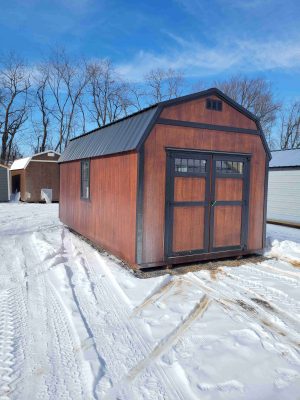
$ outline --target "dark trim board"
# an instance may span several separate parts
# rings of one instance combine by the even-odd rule
[[[268,156],[269,160],[272,158],[270,151],[260,124],[256,119],[255,121],[258,127],[258,130],[256,130],[226,126],[208,124],[198,123],[188,121],[184,121],[168,119],[159,118],[156,122],[158,124],[174,126],[181,126],[193,128],[213,130],[236,133],[252,134],[260,136],[262,141],[263,145],[265,151]]]
[[[240,128],[229,126],[217,125],[202,123],[186,121],[160,118],[155,122],[158,124],[165,125],[178,126],[194,128],[211,130],[227,132],[240,133],[259,135],[261,134],[258,130],[250,129]]]
[[[142,263],[134,267],[139,269],[154,268],[163,266],[168,265],[168,266],[184,264],[195,263],[200,263],[204,261],[222,259],[226,260],[227,258],[244,256],[252,254],[261,254],[263,250],[259,249],[257,250],[250,250],[252,251],[244,250],[246,251],[236,250],[224,251],[217,253],[206,253],[195,255],[190,255],[171,257],[163,261],[151,263]]]
[[[265,168],[265,173],[264,192],[264,200],[263,219],[263,236],[262,240],[263,244],[263,248],[267,247],[266,246],[266,231],[267,209],[268,189],[269,169],[269,161],[267,158],[265,162],[266,163]]]
[[[231,156],[238,156],[236,155],[243,157],[251,157],[251,153],[230,152],[224,151],[218,151],[212,150],[214,151],[197,149],[189,148],[183,148],[169,147],[165,147],[165,150],[181,153],[188,152],[194,153],[192,152],[199,153],[205,155],[211,155],[212,153],[218,155],[225,155],[230,157]],[[177,155],[180,156],[180,154]]]
[[[138,167],[137,190],[137,199],[136,222],[136,260],[137,264],[142,263],[143,243],[143,211],[144,189],[144,146],[142,146],[138,154]]]
[[[136,148],[139,151],[144,144],[146,140],[154,126],[162,110],[162,108],[159,104],[155,113],[148,126],[143,135],[140,139]]]

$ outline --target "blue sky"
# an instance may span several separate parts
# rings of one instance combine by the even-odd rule
[[[113,60],[120,73],[130,80],[139,81],[149,69],[157,67],[170,67],[183,70],[191,83],[201,80],[208,87],[215,79],[219,80],[233,74],[242,73],[252,76],[263,76],[273,82],[276,95],[286,101],[300,97],[300,1],[296,0],[176,0],[164,1],[152,0],[148,1],[86,0],[14,0],[6,1],[0,0],[0,51],[5,52],[13,50],[20,53],[27,61],[33,65],[44,57],[51,47],[63,46],[72,54],[92,58],[108,57]]]

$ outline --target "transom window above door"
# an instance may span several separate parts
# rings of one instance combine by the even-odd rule
[[[221,160],[223,161],[216,161],[216,170],[218,174],[237,174],[242,175],[243,173],[243,162],[233,161],[225,160]]]
[[[191,158],[175,158],[175,172],[182,173],[205,173],[206,171],[206,160],[203,160]]]

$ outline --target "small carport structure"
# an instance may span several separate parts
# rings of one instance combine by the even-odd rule
[[[10,197],[10,184],[9,171],[9,167],[3,164],[0,164],[0,202],[5,202],[9,201]]]
[[[269,179],[267,217],[268,222],[278,223],[287,225],[300,226],[300,149],[294,149],[290,150],[280,150],[272,152],[272,159],[269,168]]]

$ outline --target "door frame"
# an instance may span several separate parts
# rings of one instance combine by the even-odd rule
[[[211,182],[211,202],[218,203],[210,207],[210,219],[209,223],[210,241],[210,253],[216,253],[225,251],[242,250],[247,250],[249,206],[249,190],[250,168],[251,155],[244,155],[237,153],[227,154],[229,153],[212,153]],[[241,226],[240,245],[217,247],[213,247],[214,235],[214,215],[215,207],[219,205],[239,205],[242,207],[241,214]],[[243,182],[242,197],[242,201],[215,201],[216,179],[227,179],[225,178],[237,179],[241,179]],[[222,160],[235,161],[244,163],[243,171],[243,175],[225,174],[217,173],[216,166],[216,162]],[[217,204],[222,203],[224,204]]]
[[[210,177],[210,167],[211,169],[210,160],[210,154],[207,152],[203,152],[187,151],[183,149],[170,149],[166,148],[166,182],[165,205],[165,247],[164,245],[165,258],[176,257],[208,253],[209,249],[209,230],[204,230],[203,237],[204,247],[199,249],[176,252],[172,251],[173,237],[174,209],[175,207],[194,206],[203,206],[205,210],[204,213],[204,224],[206,227],[209,223],[209,209]],[[174,202],[174,188],[175,176],[190,177],[203,177],[206,179],[205,186],[205,200],[197,202],[188,201],[186,202]],[[200,154],[202,159],[207,161],[208,170],[204,173],[175,173],[173,166],[173,160],[178,157],[183,158],[197,158]]]
[[[165,208],[164,245],[164,252],[166,260],[178,257],[194,256],[204,254],[222,253],[236,250],[245,251],[247,248],[249,205],[249,192],[250,166],[251,154],[240,153],[187,149],[166,147],[166,165]],[[215,180],[217,176],[214,166],[218,158],[231,158],[241,159],[244,163],[245,169],[243,175],[243,183],[242,218],[241,227],[241,246],[233,246],[212,248],[214,216],[211,216],[213,207],[211,205],[215,192]],[[200,249],[175,252],[172,251],[173,239],[174,208],[177,206],[188,206],[190,202],[180,202],[181,204],[174,204],[174,188],[175,176],[193,177],[202,176],[206,178],[205,193],[205,200],[193,205],[202,205],[205,207],[204,224],[204,248]],[[209,161],[207,162],[208,169],[205,173],[193,174],[184,173],[181,175],[175,172],[173,160],[178,157],[189,158],[198,158],[199,156]]]

